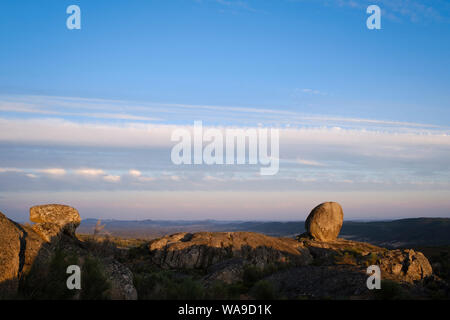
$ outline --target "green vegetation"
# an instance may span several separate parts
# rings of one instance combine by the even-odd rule
[[[150,299],[161,300],[169,299],[178,300],[223,299],[239,299],[240,295],[248,291],[241,283],[227,284],[221,281],[216,281],[212,283],[207,288],[203,285],[198,276],[192,275],[166,270],[152,270],[151,272],[137,273],[134,274],[134,284],[138,293],[139,299],[144,300]]]
[[[249,296],[260,299],[277,299],[277,293],[271,283],[262,279],[283,268],[286,266],[272,264],[263,269],[257,267],[252,265],[247,265],[244,269],[243,280],[232,284],[228,284],[221,281],[215,281],[205,286],[201,280],[205,274],[196,270],[186,270],[180,271],[159,269],[146,263],[137,263],[132,266],[134,277],[134,284],[138,293],[138,297],[143,300],[152,299],[162,300],[167,299],[183,300],[184,299],[239,299],[243,296]],[[130,253],[134,256],[136,253]]]
[[[93,241],[97,242],[101,242],[106,241],[112,243],[118,248],[131,248],[139,246],[147,242],[146,240],[130,238],[124,238],[116,236],[106,235],[98,235],[94,236],[90,234],[81,234],[77,233],[76,235],[78,239],[84,242]]]
[[[84,263],[82,267],[83,272],[82,275],[82,280],[81,293],[80,298],[84,300],[105,300],[109,298],[108,290],[110,289],[110,285],[105,276],[103,268],[98,259],[89,256],[85,258]]]
[[[450,283],[450,246],[440,246],[436,247],[419,247],[414,249],[421,252],[426,256],[430,263],[433,267],[433,271],[437,276],[446,281]]]
[[[375,299],[380,300],[402,300],[409,299],[410,297],[407,292],[403,289],[399,283],[391,280],[381,280],[381,289],[377,290],[373,290],[375,297]]]
[[[359,265],[361,264],[367,266],[373,265],[377,263],[378,259],[378,254],[374,252],[364,255],[362,250],[358,248],[347,248],[343,251],[338,253],[334,258],[335,264],[350,265]]]
[[[272,300],[280,298],[272,283],[268,281],[264,280],[259,280],[253,287],[250,292],[251,296],[258,300]]]
[[[357,259],[354,255],[348,252],[344,252],[341,254],[337,254],[335,257],[335,264],[353,265],[357,265],[358,264]]]
[[[450,299],[450,286],[449,288],[450,280],[450,246],[446,246],[428,247],[419,247],[413,249],[422,252],[426,256],[433,268],[433,273],[444,281],[428,281],[426,284],[426,288],[430,290],[432,299]]]
[[[248,288],[250,288],[256,284],[260,280],[270,275],[285,269],[289,268],[289,264],[283,263],[275,263],[277,264],[272,263],[267,265],[263,268],[259,268],[253,265],[247,265],[244,267],[243,280],[243,284]]]
[[[264,273],[263,270],[253,265],[247,265],[249,266],[245,266],[243,276],[243,284],[248,288],[252,287],[256,282],[264,277]]]
[[[49,262],[45,261],[36,261],[29,273],[21,279],[19,289],[19,298],[28,299],[56,300],[69,299],[73,298],[76,293],[76,290],[69,290],[66,285],[67,275],[66,270],[69,265],[77,264],[79,259],[75,256],[66,254],[61,250],[57,250]]]
[[[362,259],[362,251],[357,248],[347,248],[343,251],[338,253],[335,257],[335,264],[353,265],[357,265],[358,261]]]
[[[373,252],[364,257],[364,263],[366,266],[375,265],[376,265],[379,258],[377,254]]]
[[[36,261],[30,271],[20,280],[18,299],[52,300],[66,300],[78,297],[82,299],[107,299],[110,286],[104,274],[100,261],[94,257],[89,257],[80,258],[74,254],[70,254],[58,248],[51,257],[47,261],[43,260]],[[81,290],[69,290],[66,283],[69,275],[66,272],[68,265],[80,265],[82,271],[81,282]]]
[[[115,258],[120,256],[120,251],[117,247],[116,243],[107,237],[102,239],[96,238],[92,236],[84,238],[82,243],[85,248],[93,255],[97,257],[111,257]]]
[[[135,260],[139,259],[148,255],[149,250],[147,244],[145,243],[140,245],[131,247],[128,250],[127,255],[127,259],[132,261]]]
[[[138,293],[138,297],[143,300],[152,299],[160,300],[171,299],[177,300],[186,299],[205,299],[205,292],[203,287],[199,281],[195,281],[192,277],[178,274],[171,271],[161,270],[159,271],[154,271],[150,273],[134,273],[134,284]]]
[[[208,299],[219,299],[223,300],[232,299],[240,299],[241,295],[247,294],[248,289],[244,286],[242,282],[231,284],[227,284],[221,281],[217,281],[212,284],[212,286],[208,288]]]

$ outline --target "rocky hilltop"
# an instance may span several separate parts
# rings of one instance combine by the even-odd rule
[[[30,220],[36,224],[31,225],[21,225],[7,218],[4,214],[0,212],[0,298],[14,298],[18,295],[21,284],[26,283],[27,277],[30,273],[37,277],[42,275],[43,266],[54,263],[55,255],[69,257],[76,257],[71,264],[84,265],[95,253],[84,243],[78,240],[75,235],[75,231],[81,221],[80,215],[76,209],[63,205],[50,204],[32,207],[30,211]],[[109,296],[113,299],[137,299],[137,293],[132,281],[133,277],[129,269],[113,259],[101,256],[100,260],[105,279],[108,283]],[[64,262],[57,271],[65,274]],[[35,296],[29,298],[37,299],[41,298],[38,291]],[[78,297],[74,293],[74,298]]]
[[[332,202],[326,202],[314,208],[306,221],[306,233],[299,235],[296,239],[271,237],[251,232],[219,232],[179,233],[151,241],[148,246],[152,262],[162,268],[183,270],[188,269],[196,269],[207,270],[203,279],[207,284],[214,280],[219,280],[229,283],[235,283],[244,280],[246,267],[255,267],[260,270],[276,267],[277,271],[265,278],[290,298],[294,298],[302,295],[315,297],[350,296],[370,296],[366,286],[367,274],[367,267],[371,265],[379,265],[383,279],[395,281],[408,286],[417,286],[433,276],[431,264],[422,253],[407,249],[389,250],[366,243],[347,240],[337,238],[343,222],[343,211],[339,204]]]
[[[61,205],[47,205],[32,207],[30,211],[30,219],[35,225],[19,225],[0,213],[0,296],[13,297],[32,285],[29,280],[37,265],[55,265],[54,258],[64,252],[66,265],[70,259],[88,270],[94,257],[100,266],[100,271],[87,272],[88,276],[97,274],[90,282],[97,283],[101,273],[106,284],[103,291],[108,293],[106,297],[114,299],[144,299],[185,298],[314,298],[350,298],[371,299],[377,297],[376,290],[369,290],[366,285],[368,265],[376,265],[380,267],[383,285],[414,298],[431,298],[436,288],[447,290],[446,284],[434,275],[430,263],[422,253],[407,249],[390,250],[366,243],[337,238],[343,223],[343,209],[337,202],[326,202],[313,209],[307,219],[305,225],[306,232],[294,238],[278,238],[252,232],[217,232],[177,233],[146,242],[142,246],[120,250],[107,242],[96,244],[78,239],[74,232],[80,223],[80,217],[76,209]],[[73,299],[86,297],[78,293],[69,297]]]

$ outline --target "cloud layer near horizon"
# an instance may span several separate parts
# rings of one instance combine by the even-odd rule
[[[11,199],[30,199],[40,201],[67,202],[84,207],[87,194],[100,195],[96,204],[90,198],[87,213],[102,208],[111,213],[106,194],[124,201],[124,217],[144,217],[145,206],[131,214],[133,193],[141,195],[143,203],[147,203],[150,217],[164,206],[156,208],[143,200],[153,194],[165,195],[168,208],[172,208],[170,218],[179,216],[172,201],[179,202],[180,212],[185,212],[181,200],[186,191],[199,198],[193,205],[199,217],[226,218],[226,207],[221,204],[231,195],[237,199],[252,194],[242,209],[253,220],[261,216],[262,211],[268,220],[271,216],[282,219],[292,217],[295,206],[301,205],[294,200],[288,202],[285,197],[276,196],[280,192],[294,196],[306,193],[318,201],[331,200],[328,197],[335,193],[340,196],[333,197],[337,201],[344,198],[349,208],[357,207],[358,199],[351,199],[358,192],[373,193],[381,201],[376,208],[359,213],[361,218],[377,211],[381,218],[398,211],[398,217],[412,212],[406,199],[414,197],[415,209],[439,205],[435,211],[445,215],[447,208],[442,194],[450,195],[450,137],[448,127],[376,119],[329,117],[280,110],[215,107],[216,106],[146,105],[130,102],[56,97],[5,97],[0,101],[0,192],[9,194],[8,199],[0,197],[0,206],[17,212]],[[237,127],[244,128],[276,127],[280,132],[280,170],[276,176],[259,176],[259,165],[175,165],[170,161],[170,150],[175,143],[170,140],[173,130],[183,128],[192,130],[193,120],[204,120],[204,129]],[[208,194],[225,192],[215,209]],[[272,196],[278,207],[264,206],[260,199]],[[242,119],[246,121],[231,124],[229,118]],[[37,200],[34,195],[41,194],[42,200]],[[392,210],[379,211],[392,205]],[[82,107],[90,108],[86,113]],[[283,210],[284,203],[290,204]],[[121,217],[116,211],[115,218]]]

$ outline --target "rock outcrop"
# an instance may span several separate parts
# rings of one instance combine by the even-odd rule
[[[402,250],[398,249],[396,250],[391,250],[382,255],[377,263],[380,267],[382,274],[388,274],[391,279],[409,282],[419,281],[431,276],[433,272],[430,264],[427,258],[420,252],[416,252],[411,249],[404,249]]]
[[[32,207],[30,211],[30,220],[37,223],[31,226],[15,223],[0,212],[0,298],[15,298],[18,292],[20,279],[27,274],[38,261],[42,264],[48,264],[54,253],[57,249],[78,257],[78,261],[82,269],[84,258],[93,254],[75,237],[75,231],[81,220],[77,210],[68,206],[52,204]],[[133,283],[133,274],[126,266],[111,258],[98,257],[100,262],[104,265],[105,276],[111,285],[110,292],[111,299],[130,300],[137,300],[137,293]]]
[[[206,274],[203,280],[206,286],[215,281],[221,281],[229,284],[242,280],[244,272],[246,266],[254,266],[261,270],[274,265],[299,266],[310,264],[313,260],[308,250],[296,240],[288,238],[276,238],[253,232],[200,232],[198,233],[179,233],[154,240],[149,243],[149,249],[152,262],[164,269],[199,269],[206,270]]]
[[[30,208],[30,221],[37,223],[33,225],[33,230],[39,234],[45,241],[50,242],[53,237],[58,237],[61,233],[65,233],[71,236],[75,236],[75,230],[80,225],[81,219],[77,210],[69,206],[54,204],[50,204],[46,205],[41,205]]]
[[[21,255],[23,256],[23,252],[21,243],[23,236],[23,232],[18,228],[16,224],[7,218],[0,211],[0,284],[0,290],[6,295],[17,290],[18,282],[18,276],[23,262],[23,258],[21,260]]]
[[[432,275],[432,268],[427,258],[420,252],[416,252],[410,249],[402,249],[390,250],[366,243],[341,239],[336,239],[338,240],[326,242],[310,240],[305,240],[301,241],[310,252],[314,258],[317,264],[328,265],[349,265],[361,267],[362,273],[370,265],[378,265],[381,270],[383,278],[412,283],[415,281],[421,281]]]
[[[334,202],[325,202],[315,207],[308,216],[305,222],[305,227],[307,235],[311,237],[316,240],[323,241],[331,241],[336,240],[342,227],[343,223],[343,212],[342,208],[338,203]]]
[[[261,267],[271,263],[287,263],[295,265],[302,265],[310,263],[313,260],[308,251],[297,240],[286,238],[276,238],[257,233],[249,232],[200,232],[195,234],[187,233],[180,233],[164,237],[150,242],[149,245],[150,254],[154,263],[164,268],[171,268],[186,269],[200,268],[205,269],[223,261],[231,259],[241,259],[244,263],[248,263]]]
[[[203,278],[204,284],[208,285],[216,281],[220,281],[229,284],[235,283],[242,280],[243,272],[245,265],[243,260],[238,258],[233,259],[229,259],[218,263],[212,266],[207,269],[207,275]]]
[[[75,208],[59,205],[36,206],[30,209],[30,219],[37,223],[32,226],[17,224],[0,213],[0,298],[14,296],[18,289],[20,279],[35,265],[35,260],[47,265],[56,250],[61,250],[72,257],[76,257],[82,269],[87,258],[95,257],[102,267],[101,271],[109,283],[109,294],[111,299],[130,300],[137,299],[137,292],[133,282],[133,274],[130,270],[156,270],[167,272],[168,268],[181,277],[187,274],[197,274],[202,285],[206,288],[214,288],[217,282],[232,284],[242,282],[248,285],[247,276],[256,277],[270,283],[287,298],[296,298],[304,296],[316,298],[331,297],[373,298],[366,285],[368,265],[380,266],[382,280],[390,280],[407,287],[413,292],[424,290],[427,282],[436,280],[428,260],[422,253],[409,249],[390,250],[370,244],[337,238],[342,225],[343,213],[340,204],[327,201],[313,209],[307,220],[307,233],[297,239],[272,237],[252,232],[214,232],[178,233],[153,240],[133,253],[137,257],[122,261],[129,256],[125,251],[104,253],[101,245],[82,242],[75,237],[75,230],[81,220]]]
[[[263,269],[274,264],[297,268],[309,266],[319,266],[324,267],[331,273],[333,269],[346,270],[358,279],[367,278],[366,271],[368,266],[374,264],[380,266],[384,279],[392,279],[400,282],[411,283],[423,280],[432,275],[432,269],[428,261],[422,253],[407,249],[390,250],[366,243],[340,239],[329,241],[319,241],[305,238],[299,241],[288,238],[276,238],[250,232],[200,232],[198,233],[179,233],[154,240],[149,243],[150,256],[153,263],[164,269],[201,269],[206,271],[205,281],[210,282],[218,280],[228,283],[233,283],[242,279],[242,273],[246,265],[251,265]],[[358,284],[365,287],[365,281]]]
[[[278,238],[250,232],[216,232],[180,233],[154,240],[149,243],[151,262],[164,269],[174,269],[182,271],[184,269],[201,269],[206,273],[201,280],[206,288],[218,281],[230,284],[244,281],[246,267],[255,266],[265,274],[267,270],[272,270],[271,274],[264,279],[289,299],[304,296],[316,298],[325,297],[352,297],[370,299],[373,293],[366,287],[367,273],[367,266],[376,265],[380,267],[383,280],[391,280],[408,287],[411,292],[424,289],[423,284],[434,276],[429,262],[422,253],[407,249],[390,250],[366,243],[337,238],[343,223],[343,212],[341,206],[334,202],[326,202],[313,209],[306,222],[307,232],[296,239]]]
[[[274,273],[265,279],[269,282],[288,298],[296,299],[300,297],[317,298],[329,297],[338,298],[372,299],[377,290],[368,290],[366,286],[367,274],[367,266],[376,265],[380,267],[382,280],[394,281],[398,286],[399,290],[403,290],[407,293],[415,294],[424,290],[424,285],[428,280],[433,278],[432,270],[429,262],[422,253],[407,249],[389,250],[366,243],[340,239],[326,242],[305,239],[301,241],[315,259],[311,265],[291,268]]]
[[[137,293],[136,289],[133,284],[133,275],[129,269],[120,263],[113,259],[107,259],[103,261],[103,262],[108,280],[111,284],[110,295],[111,300],[137,300]]]

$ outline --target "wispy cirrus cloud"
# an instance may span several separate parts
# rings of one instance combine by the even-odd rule
[[[306,88],[299,90],[303,93],[317,95],[326,95],[326,93],[320,91],[315,89]]]
[[[299,2],[320,3],[327,6],[334,6],[345,7],[353,9],[365,10],[370,5],[379,5],[382,11],[382,16],[394,21],[399,21],[406,20],[410,22],[417,23],[430,21],[445,22],[450,22],[450,3],[445,0],[362,0],[287,0],[290,2]]]
[[[157,118],[128,114],[119,112],[117,113],[98,113],[76,112],[69,112],[50,110],[43,108],[38,107],[34,105],[23,103],[10,103],[0,102],[0,111],[7,112],[21,113],[32,114],[45,115],[77,117],[81,117],[103,119],[127,120],[136,121],[160,121],[163,119]]]
[[[324,94],[319,91],[320,90],[316,90],[305,88],[306,89],[302,89],[300,90],[304,93],[315,94],[315,95],[322,94]]]
[[[300,159],[296,159],[297,163],[308,166],[324,166],[324,164],[320,162],[312,160]]]
[[[370,119],[324,115],[312,115],[285,109],[229,106],[179,104],[171,103],[145,103],[132,101],[45,96],[34,96],[24,95],[20,96],[0,95],[0,118],[11,120],[11,124],[15,119],[42,119],[41,123],[56,121],[67,121],[67,128],[69,132],[71,124],[87,124],[99,127],[113,123],[116,125],[119,119],[122,126],[144,126],[148,124],[169,125],[191,124],[196,120],[201,120],[219,125],[248,126],[267,125],[274,126],[342,126],[348,128],[365,128],[369,125],[371,129],[388,129],[399,130],[411,128],[439,128],[439,126],[429,124],[378,119]],[[316,89],[303,88],[293,90],[298,93],[320,96],[327,95],[327,93]]]
[[[445,22],[449,22],[450,5],[447,1],[435,0],[427,0],[429,1],[421,0],[376,0],[372,1],[362,1],[365,5],[366,3],[373,4],[378,4],[382,10],[382,13],[388,18],[392,20],[400,20],[404,18],[414,23],[432,21]],[[341,2],[345,2],[347,0],[340,0]]]
[[[218,5],[227,10],[221,9],[221,12],[229,12],[234,14],[240,11],[256,12],[260,12],[258,10],[254,8],[250,5],[249,1],[237,0],[195,0],[195,2],[200,3],[213,3]]]

